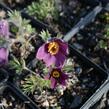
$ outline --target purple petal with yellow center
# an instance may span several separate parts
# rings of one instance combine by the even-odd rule
[[[68,79],[68,75],[67,75],[64,73],[62,73],[60,80],[60,84],[65,85],[66,85],[66,84],[65,80]]]
[[[68,49],[68,45],[65,41],[64,43],[61,39],[57,39],[55,38],[53,39],[47,43],[43,44],[38,50],[37,55],[36,53],[36,58],[40,59],[38,60],[43,60],[45,63],[47,67],[54,65],[57,67],[59,67],[63,66],[65,60],[68,53],[67,54]]]
[[[45,75],[45,79],[49,79],[51,82],[51,87],[52,89],[56,87],[57,83],[61,84],[62,85],[66,85],[66,79],[68,79],[68,75],[63,72],[62,72],[60,68],[56,68],[52,69],[50,67],[50,72],[46,77]]]
[[[56,88],[57,82],[55,78],[52,77],[50,78],[51,82],[51,87],[52,89]]]
[[[60,47],[60,51],[64,54],[67,55],[68,53],[67,54],[68,48],[68,44],[67,43],[60,40],[55,40],[59,43]]]
[[[52,56],[48,53],[44,59],[43,60],[46,64],[47,68],[48,67],[51,65],[55,65],[56,61],[57,61],[55,56]]]
[[[57,61],[56,62],[55,66],[56,64],[56,67],[62,67],[65,61],[66,57],[65,55],[61,53],[61,51],[59,51],[59,53],[55,56]],[[59,60],[59,61],[58,62],[58,60]]]

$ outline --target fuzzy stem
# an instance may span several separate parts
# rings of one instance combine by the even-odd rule
[[[36,73],[28,68],[26,67],[23,68],[23,69],[28,71],[33,74],[36,75]]]

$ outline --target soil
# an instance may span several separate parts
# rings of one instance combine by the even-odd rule
[[[109,39],[107,34],[106,36],[106,26],[108,26],[109,22],[104,18],[102,17],[104,16],[106,16],[104,15],[109,13],[103,10],[100,14],[98,14],[94,21],[87,26],[82,30],[80,30],[80,32],[75,35],[70,42],[72,44],[81,52],[82,52],[82,54],[88,57],[92,61],[101,66],[105,69],[108,70],[109,66],[109,58],[108,60],[109,54]]]
[[[26,102],[24,102],[17,96],[16,95],[8,86],[7,89],[6,87],[2,94],[0,92],[0,109],[30,109],[26,106]]]

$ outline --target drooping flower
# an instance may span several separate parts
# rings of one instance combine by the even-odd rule
[[[8,56],[9,52],[7,46],[7,41],[4,40],[8,40],[9,36],[9,26],[7,21],[5,20],[1,20],[0,23],[0,66],[5,64],[5,62],[6,64],[8,60]]]
[[[68,52],[68,44],[63,41],[63,40],[55,38],[52,39],[46,43],[43,44],[38,50],[37,55],[36,53],[36,58],[40,59],[38,60],[43,60],[46,64],[47,68],[48,67],[52,65],[56,65],[54,66],[59,67],[63,65],[65,61],[66,57],[68,53],[67,50]]]
[[[48,74],[45,78],[45,79],[49,79],[51,82],[51,87],[53,90],[56,86],[57,84],[58,83],[64,86],[66,85],[66,79],[68,79],[68,75],[63,72],[62,72],[60,68],[55,68],[51,70],[49,74],[48,72]]]

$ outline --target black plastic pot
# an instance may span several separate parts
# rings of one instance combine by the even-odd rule
[[[107,78],[106,80],[96,92],[92,95],[80,109],[90,109],[88,108],[92,109],[92,106],[97,102],[98,102],[105,92],[108,91],[109,83],[109,78],[108,74],[109,75],[107,70],[102,69],[101,67],[93,62],[87,57],[85,56],[81,53],[73,46],[71,45],[69,46],[72,46],[72,53],[74,53],[74,54],[79,56],[84,62],[87,61],[89,65],[90,64],[95,68],[96,66],[96,69],[100,69],[98,70],[102,72],[100,73],[107,73]],[[89,13],[89,17],[90,16],[89,18],[87,14],[86,19],[83,19],[83,23],[82,21],[80,22],[75,26],[74,27],[72,30],[65,35],[64,40],[67,41],[71,39],[76,33],[78,33],[79,30],[83,28],[92,21],[93,21],[98,13],[100,13],[103,8],[102,6],[99,6],[98,10],[97,7],[91,12],[93,13]],[[109,7],[108,3],[105,8],[104,6],[104,8],[108,11],[108,5]],[[94,14],[95,12],[93,11],[96,10],[97,14],[96,12],[95,17]]]
[[[104,82],[104,84],[102,84],[102,86],[89,99],[80,109],[93,109],[92,107],[102,98],[103,94],[105,94],[109,90],[109,78]],[[95,109],[95,108],[94,109]]]
[[[73,37],[74,37],[74,35],[78,33],[80,29],[82,29],[92,21],[93,21],[98,13],[100,13],[103,7],[101,5],[101,4],[97,6],[89,13],[87,13],[89,14],[84,17],[85,18],[81,18],[79,22],[62,38],[67,42]]]
[[[93,103],[93,102],[90,102],[93,100],[94,101],[94,96],[99,94],[98,98],[96,96],[95,103],[98,99],[99,100],[99,99],[102,95],[104,91],[104,86],[106,89],[108,78],[108,73],[105,71],[100,67],[94,63],[90,61],[87,57],[84,56],[79,52],[71,45],[69,45],[69,47],[70,55],[69,55],[71,58],[75,56],[77,57],[77,61],[78,59],[80,63],[84,66],[85,66],[86,70],[88,67],[88,69],[92,68],[93,70],[94,73],[95,71],[95,76],[98,77],[100,82],[96,85],[98,86],[91,88],[93,89],[89,91],[88,94],[87,96],[86,94],[86,99],[84,100],[83,101],[80,105],[75,108],[70,108],[73,109],[81,109],[79,108],[83,109],[88,109],[91,105],[92,107]],[[92,103],[89,105],[89,107],[87,106],[87,103]],[[71,95],[71,99],[73,100],[73,98]],[[65,109],[67,109],[66,106]],[[87,107],[88,107],[88,108],[85,108]]]
[[[71,45],[69,45],[70,49],[72,55],[78,56],[79,59],[83,61],[84,64],[86,64],[86,66],[91,66],[98,71],[99,71],[100,75],[102,75],[103,78],[103,75],[105,79],[103,83],[100,87],[101,88],[98,88],[95,92],[83,105],[83,107],[82,105],[80,109],[88,109],[92,106],[98,101],[99,101],[99,100],[102,96],[104,93],[105,92],[108,90],[109,84],[109,73],[104,70],[99,66],[91,61],[85,56],[83,55],[78,51]]]
[[[65,35],[63,39],[66,41],[71,41],[71,44],[75,46],[74,47],[78,50],[76,51],[80,50],[81,52],[86,51],[86,57],[88,57],[88,54],[90,58],[91,56],[89,55],[91,55],[89,51],[87,51],[88,42],[90,46],[91,44],[90,48],[94,46],[95,46],[96,42],[95,42],[91,40],[91,41],[90,43],[90,39],[86,38],[89,37],[91,38],[89,33],[84,30],[83,28],[87,26],[89,23],[89,26],[91,22],[93,22],[97,15],[103,10],[104,11],[106,9],[108,11],[109,4],[108,4],[104,7],[103,7],[100,5],[98,6],[90,13],[83,19],[81,19],[81,20],[77,25],[73,27],[71,31],[70,31]],[[78,39],[81,33],[83,37],[84,35],[84,38],[82,40],[85,42],[80,41],[82,42],[77,41],[79,42],[75,44],[76,43],[72,43],[71,39],[74,37],[77,38],[76,35],[77,33],[78,35]],[[107,68],[104,68],[104,64],[102,65],[105,70]],[[87,28],[92,28],[90,26]],[[85,48],[82,48],[83,47]]]
[[[99,72],[107,74],[109,73],[107,72],[99,66],[93,62],[88,58],[80,53],[74,46],[70,45],[69,46],[71,51],[71,55],[75,55],[79,57],[82,61],[88,64],[92,67],[99,71]]]
[[[99,61],[95,61],[96,63],[104,69],[107,70],[108,66],[107,68],[108,64],[108,58],[107,60],[108,54],[108,50],[103,49],[105,48],[99,47],[100,45],[100,41],[104,41],[104,39],[106,43],[106,39],[104,38],[103,40],[103,35],[104,33],[100,30],[104,29],[105,31],[105,27],[104,27],[106,23],[105,23],[102,25],[101,26],[102,23],[97,24],[97,20],[99,22],[103,20],[98,20],[99,16],[96,21],[95,20],[93,24],[93,22],[86,26],[85,27],[84,29],[79,30],[78,34],[77,32],[75,36],[74,35],[74,39],[75,39],[77,40],[73,42],[73,41],[70,41],[71,44],[79,51],[88,58],[94,62],[93,59],[95,59],[99,58]],[[105,11],[103,8],[102,11],[99,15],[105,12]],[[68,37],[64,37],[64,40],[68,40]],[[72,33],[70,35],[70,31],[68,34],[70,37]],[[95,19],[94,17],[93,19]],[[73,40],[73,38],[71,39]],[[97,40],[98,38],[98,42]],[[82,39],[79,39],[80,38]],[[97,50],[94,50],[95,49]]]
[[[26,108],[27,109],[39,109],[35,103],[29,98],[25,95],[13,84],[9,82],[7,82],[3,84],[2,85],[0,88],[0,93],[1,97],[6,96],[5,94],[6,92],[9,93],[10,91],[13,97],[13,99],[16,99],[12,102],[17,102],[15,101],[20,100],[18,101],[24,104],[25,104]],[[7,96],[8,96],[8,95],[7,94]]]

